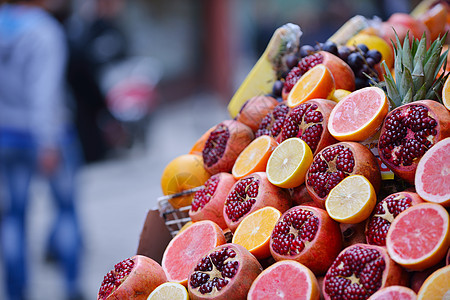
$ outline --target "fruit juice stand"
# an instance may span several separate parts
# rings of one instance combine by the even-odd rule
[[[444,1],[422,1],[410,14],[395,13],[386,20],[370,19],[357,15],[350,19],[327,40],[308,45],[301,42],[302,31],[299,25],[288,23],[276,29],[264,52],[228,103],[229,120],[220,120],[194,143],[189,151],[168,163],[161,176],[162,195],[158,200],[158,208],[149,211],[141,233],[136,255],[117,264],[104,278],[97,299],[370,299],[450,299],[450,81],[447,62],[449,38],[446,33],[450,26],[450,4]]]

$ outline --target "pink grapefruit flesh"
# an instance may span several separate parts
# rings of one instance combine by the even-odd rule
[[[438,204],[430,203],[420,203],[404,211],[397,216],[392,223],[387,235],[386,242],[386,246],[389,254],[393,260],[407,269],[416,270],[422,270],[432,266],[444,258],[450,244],[449,227],[449,215],[445,208]]]
[[[217,246],[224,244],[226,240],[222,230],[218,225],[213,222],[208,220],[205,220],[194,223],[174,237],[167,246],[163,256],[161,265],[166,273],[168,281],[177,282],[187,285],[188,274],[200,258],[206,253]]]
[[[383,288],[377,291],[377,292],[370,296],[368,300],[416,300],[417,296],[415,292],[411,289],[407,287],[403,286],[393,285],[395,286],[391,286]]]
[[[415,184],[417,193],[425,200],[431,202],[439,203],[444,206],[450,207],[450,136],[438,142],[426,152],[419,162],[417,168],[415,178]]]
[[[291,260],[287,260],[277,262],[265,270],[256,278],[251,287],[248,294],[248,300],[269,299],[295,299],[300,300],[305,299],[319,299],[319,289],[317,280],[313,273],[305,266],[298,262]]]

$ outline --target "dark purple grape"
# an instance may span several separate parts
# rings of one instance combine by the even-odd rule
[[[272,92],[275,97],[280,97],[282,95],[283,83],[281,80],[276,80],[273,86]]]
[[[375,66],[376,64],[375,60],[373,58],[369,57],[366,58],[366,63],[371,67]]]
[[[338,55],[338,50],[337,46],[334,42],[330,41],[328,41],[323,44],[323,50],[333,54],[336,55]]]
[[[362,55],[358,52],[354,52],[350,54],[347,59],[347,62],[352,69],[353,71],[357,71],[361,68],[364,63],[364,59]]]
[[[297,66],[299,60],[297,56],[292,54],[286,57],[286,66],[290,69],[291,69],[296,66]]]
[[[352,53],[351,49],[349,47],[345,46],[342,46],[338,48],[338,55],[342,60],[347,61],[348,56]]]
[[[305,45],[301,47],[300,46],[299,53],[300,57],[302,58],[307,56],[314,52],[315,52],[315,50],[313,46],[309,45]]]
[[[357,47],[358,48],[365,54],[366,53],[369,51],[368,47],[364,44],[358,44]]]
[[[368,77],[364,74],[370,75],[371,73],[371,69],[368,64],[363,64],[360,69],[359,69],[355,75],[356,75],[356,77],[364,79]]]
[[[318,51],[322,50],[323,48],[323,43],[316,43],[316,45],[314,47],[315,50]]]
[[[374,64],[378,64],[380,61],[381,63],[382,55],[378,50],[372,49],[373,50],[369,50],[366,54],[366,57],[374,60]]]
[[[359,89],[370,86],[369,81],[367,78],[362,78],[356,77],[355,80],[355,89]]]

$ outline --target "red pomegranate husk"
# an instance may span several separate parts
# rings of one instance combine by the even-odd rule
[[[272,184],[268,180],[265,172],[255,172],[237,181],[231,189],[225,202],[223,214],[226,223],[229,229],[234,232],[244,217],[256,210],[267,206],[271,206],[278,209],[282,213],[291,207],[292,201],[288,191]]]
[[[113,270],[106,274],[101,285],[97,298],[98,300],[102,300],[106,299],[110,300],[115,299],[140,299],[145,300],[154,289],[161,284],[167,281],[165,273],[161,266],[157,262],[150,258],[142,255],[137,255],[116,264]]]
[[[190,299],[195,300],[213,299],[218,300],[222,299],[226,300],[233,299],[246,299],[247,295],[252,283],[263,269],[258,261],[247,249],[240,245],[229,243],[216,247],[203,256],[189,274],[188,287],[189,295]],[[212,283],[213,279],[227,281],[227,284],[223,286],[219,291],[216,284]],[[197,282],[202,273],[209,275],[200,286]],[[211,291],[203,293],[201,291],[208,283],[213,285]],[[235,253],[235,257],[226,256],[222,254],[231,250]],[[223,257],[228,257],[225,261],[227,266],[225,268],[223,262]],[[236,272],[233,275],[233,271],[237,268]],[[202,267],[202,265],[210,267]]]
[[[312,198],[320,207],[324,208],[325,200],[330,190],[344,178],[351,175],[362,175],[370,181],[377,193],[381,185],[381,174],[377,160],[373,153],[366,147],[356,142],[340,142],[326,147],[316,154],[312,163],[307,172],[305,182],[308,192]],[[341,149],[338,155],[328,161],[325,158],[330,156],[330,152],[337,149]],[[353,168],[348,168],[351,164],[347,162],[353,158]],[[351,157],[343,156],[344,151],[350,153]],[[321,179],[326,178],[326,180]]]
[[[308,192],[305,184],[303,184],[299,186],[294,188],[288,189],[289,192],[291,196],[293,206],[302,205],[306,203],[314,202]]]
[[[378,150],[381,160],[399,177],[411,184],[414,184],[415,174],[418,162],[425,152],[439,141],[450,136],[450,113],[441,103],[431,100],[420,100],[399,107],[393,110],[386,116],[380,135],[378,146]],[[420,148],[420,153],[410,155],[413,157],[404,157],[405,141],[409,142],[405,145],[415,144],[414,148],[408,148],[408,153],[412,153],[410,149],[417,150]],[[409,118],[407,122],[405,118],[410,115],[414,108],[414,112],[419,108],[428,110],[425,117],[415,115]],[[428,128],[422,129],[423,125],[419,123],[413,125],[405,126],[405,123],[426,120]],[[394,141],[389,136],[393,134],[391,129],[395,129],[395,136],[399,135],[398,131],[403,130],[404,135],[402,135]],[[430,126],[435,122],[436,127]],[[419,134],[417,129],[421,129]],[[436,121],[428,121],[432,119]]]
[[[290,110],[290,109],[285,102],[281,102],[276,106],[274,108],[271,112],[267,113],[265,117],[261,121],[259,127],[255,133],[255,137],[258,137],[262,135],[268,135],[276,139],[280,133],[285,119]]]
[[[206,142],[202,153],[205,169],[213,175],[222,172],[231,172],[233,166],[236,159],[240,153],[254,138],[254,134],[251,128],[244,124],[235,120],[225,120],[217,125],[213,131],[210,134]]]
[[[339,224],[328,216],[327,212],[323,209],[304,205],[300,205],[291,208],[282,215],[278,221],[272,233],[270,240],[270,251],[272,256],[276,261],[287,260],[294,260],[300,262],[311,270],[316,276],[325,274],[342,248],[342,236]]]
[[[304,140],[311,149],[314,155],[316,154],[325,147],[338,142],[328,131],[328,121],[330,114],[336,103],[335,101],[324,99],[311,99],[291,109],[283,124],[281,132],[277,139],[279,143],[291,137],[298,137]]]
[[[417,193],[404,191],[402,192],[395,193],[386,197],[377,204],[370,218],[367,219],[365,231],[366,243],[385,247],[386,244],[386,236],[391,223],[398,214],[411,206],[424,202],[422,198]]]
[[[415,271],[411,272],[410,281],[409,285],[412,290],[417,293],[418,293],[421,287],[427,278],[433,273],[437,270],[445,266],[445,261],[443,260],[431,267],[421,271]]]
[[[384,287],[395,285],[406,285],[408,281],[408,276],[405,270],[393,261],[390,258],[385,248],[379,246],[363,244],[355,244],[342,250],[326,273],[323,284],[324,300],[335,299],[349,299],[344,296],[356,295],[361,296],[357,299],[367,299],[374,293]],[[380,270],[384,266],[384,270]]]
[[[226,198],[230,190],[236,181],[236,180],[230,173],[220,172],[210,177],[205,183],[203,188],[195,193],[193,199],[189,213],[190,218],[194,221],[209,220],[213,221],[223,229],[228,228],[223,216],[223,209]]]
[[[244,103],[235,119],[240,122],[250,127],[254,132],[258,130],[260,124],[263,118],[274,109],[274,107],[278,105],[279,102],[274,98],[269,96],[262,95],[260,96],[256,96],[251,98]]]
[[[365,221],[359,223],[353,224],[340,223],[340,228],[342,233],[343,239],[343,248],[359,243],[366,243],[365,228]]]

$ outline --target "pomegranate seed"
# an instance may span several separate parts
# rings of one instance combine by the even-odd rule
[[[219,176],[214,175],[211,177],[205,182],[204,187],[195,193],[192,201],[191,206],[192,211],[197,211],[202,208],[209,202],[211,198],[214,194],[217,188],[219,181]]]
[[[290,92],[293,87],[299,79],[303,74],[303,73],[299,67],[295,67],[291,69],[287,75],[284,83],[284,87],[286,91],[286,92]]]
[[[289,107],[284,104],[279,104],[274,108],[272,112],[266,115],[261,122],[259,128],[255,133],[255,137],[258,137],[262,135],[268,135],[273,137],[277,137],[280,134],[285,118],[289,111]]]
[[[230,137],[229,131],[227,126],[222,125],[218,125],[210,134],[205,144],[205,146],[202,152],[204,162],[207,166],[211,166],[215,164],[223,155],[225,151],[227,143]]]
[[[317,65],[322,63],[323,62],[323,58],[322,54],[318,53],[314,53],[303,58],[302,59],[298,64],[299,69],[301,70],[302,74],[306,73],[308,70]]]
[[[131,272],[133,268],[134,264],[134,260],[128,258],[118,263],[114,267],[114,269],[109,272],[105,275],[98,294],[100,299],[104,299],[108,296],[116,289],[120,286],[120,285]]]
[[[238,221],[241,218],[250,211],[251,208],[256,201],[259,189],[259,180],[253,177],[248,177],[242,179],[236,183],[233,189],[227,197],[225,204],[225,212],[230,219],[234,222]]]

